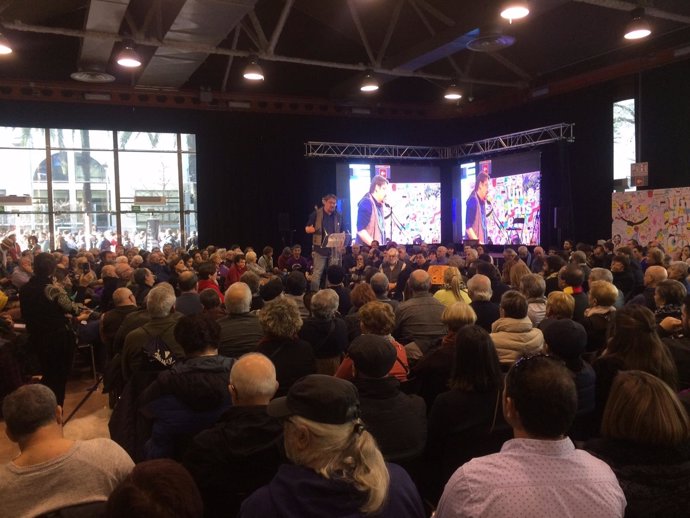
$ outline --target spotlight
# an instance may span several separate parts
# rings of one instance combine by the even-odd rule
[[[444,98],[448,100],[459,100],[462,96],[462,94],[455,84],[451,84],[445,92],[444,94]]]
[[[251,57],[250,61],[243,71],[243,77],[248,80],[253,81],[264,81],[264,74],[262,68],[258,63],[257,57]]]
[[[13,52],[11,45],[8,40],[4,35],[0,33],[0,54],[5,55],[5,54],[9,54]]]
[[[501,17],[508,20],[510,24],[514,20],[522,19],[529,15],[530,10],[528,5],[526,1],[513,1],[506,4],[505,5],[500,14]]]
[[[651,29],[649,24],[646,20],[644,16],[645,13],[643,8],[638,8],[631,11],[632,20],[628,23],[624,37],[625,39],[634,40],[645,38],[651,34]]]
[[[371,72],[368,72],[365,76],[361,85],[359,89],[363,92],[373,92],[379,89],[379,85],[377,80],[373,76]]]
[[[140,67],[142,63],[139,55],[134,49],[134,45],[130,42],[126,42],[123,50],[118,54],[117,59],[117,63],[121,66],[128,68],[136,68]]]

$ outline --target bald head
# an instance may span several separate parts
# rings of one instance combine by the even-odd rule
[[[112,297],[115,307],[126,306],[131,305],[135,305],[135,300],[133,294],[130,289],[122,287],[115,290]]]
[[[230,390],[234,406],[267,405],[278,389],[278,384],[274,365],[267,357],[259,353],[249,353],[241,357],[233,366],[230,373]]]
[[[647,268],[644,275],[644,285],[647,287],[655,287],[661,282],[667,279],[668,275],[667,270],[663,266],[657,265],[652,265]]]
[[[425,270],[420,269],[413,271],[410,275],[408,283],[411,289],[414,294],[428,292],[431,286],[431,280],[429,274]]]
[[[226,308],[229,314],[240,314],[249,312],[251,307],[252,295],[250,288],[245,282],[235,282],[226,290],[225,297],[225,302]]]

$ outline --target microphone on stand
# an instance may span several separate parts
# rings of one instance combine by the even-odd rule
[[[384,206],[390,209],[392,209],[391,205],[386,202],[384,202]]]

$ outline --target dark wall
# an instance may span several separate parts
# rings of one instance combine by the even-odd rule
[[[575,123],[575,142],[542,146],[543,243],[556,243],[567,237],[589,241],[608,236],[611,228],[612,154],[612,102],[638,93],[638,106],[642,117],[640,159],[650,161],[650,187],[690,186],[690,62],[684,62],[635,76],[537,102],[497,114],[446,121],[384,120],[135,108],[36,102],[0,102],[0,125],[189,132],[197,134],[199,210],[199,225],[202,242],[225,244],[282,245],[282,241],[305,240],[303,226],[310,211],[324,193],[336,191],[335,159],[305,159],[303,143],[310,140],[384,144],[439,145],[456,144],[562,122]],[[451,215],[451,163],[439,163],[444,190],[442,211]],[[452,222],[443,218],[444,242],[452,238]]]

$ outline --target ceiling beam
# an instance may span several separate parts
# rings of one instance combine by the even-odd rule
[[[267,51],[268,54],[273,54],[276,46],[284,28],[288,16],[294,4],[294,0],[287,0],[281,12],[280,17],[276,26],[272,34]]]
[[[363,45],[368,56],[370,62],[372,66],[376,64],[376,59],[374,55],[368,40],[359,16],[355,7],[353,0],[348,0],[347,3],[354,23],[360,36]]]
[[[491,53],[486,53],[487,55],[523,79],[527,81],[531,81],[533,79],[531,75],[523,69],[515,64],[504,56],[497,52],[489,52]]]
[[[629,12],[637,8],[642,7],[638,2],[632,2],[620,0],[573,0],[580,3],[584,3],[596,6],[618,10]],[[652,17],[681,23],[690,25],[690,16],[679,14],[656,8],[650,5],[644,7],[646,15]]]
[[[388,26],[387,31],[379,51],[375,62],[377,66],[381,66],[382,61],[398,22],[401,11],[404,4],[406,0],[398,0],[395,6]]]
[[[87,31],[93,30],[117,33],[127,10],[130,0],[91,0],[85,22],[85,27]],[[85,70],[96,69],[105,70],[110,59],[113,47],[117,40],[113,38],[105,40],[86,37],[81,40],[81,46],[77,62],[79,67]]]

